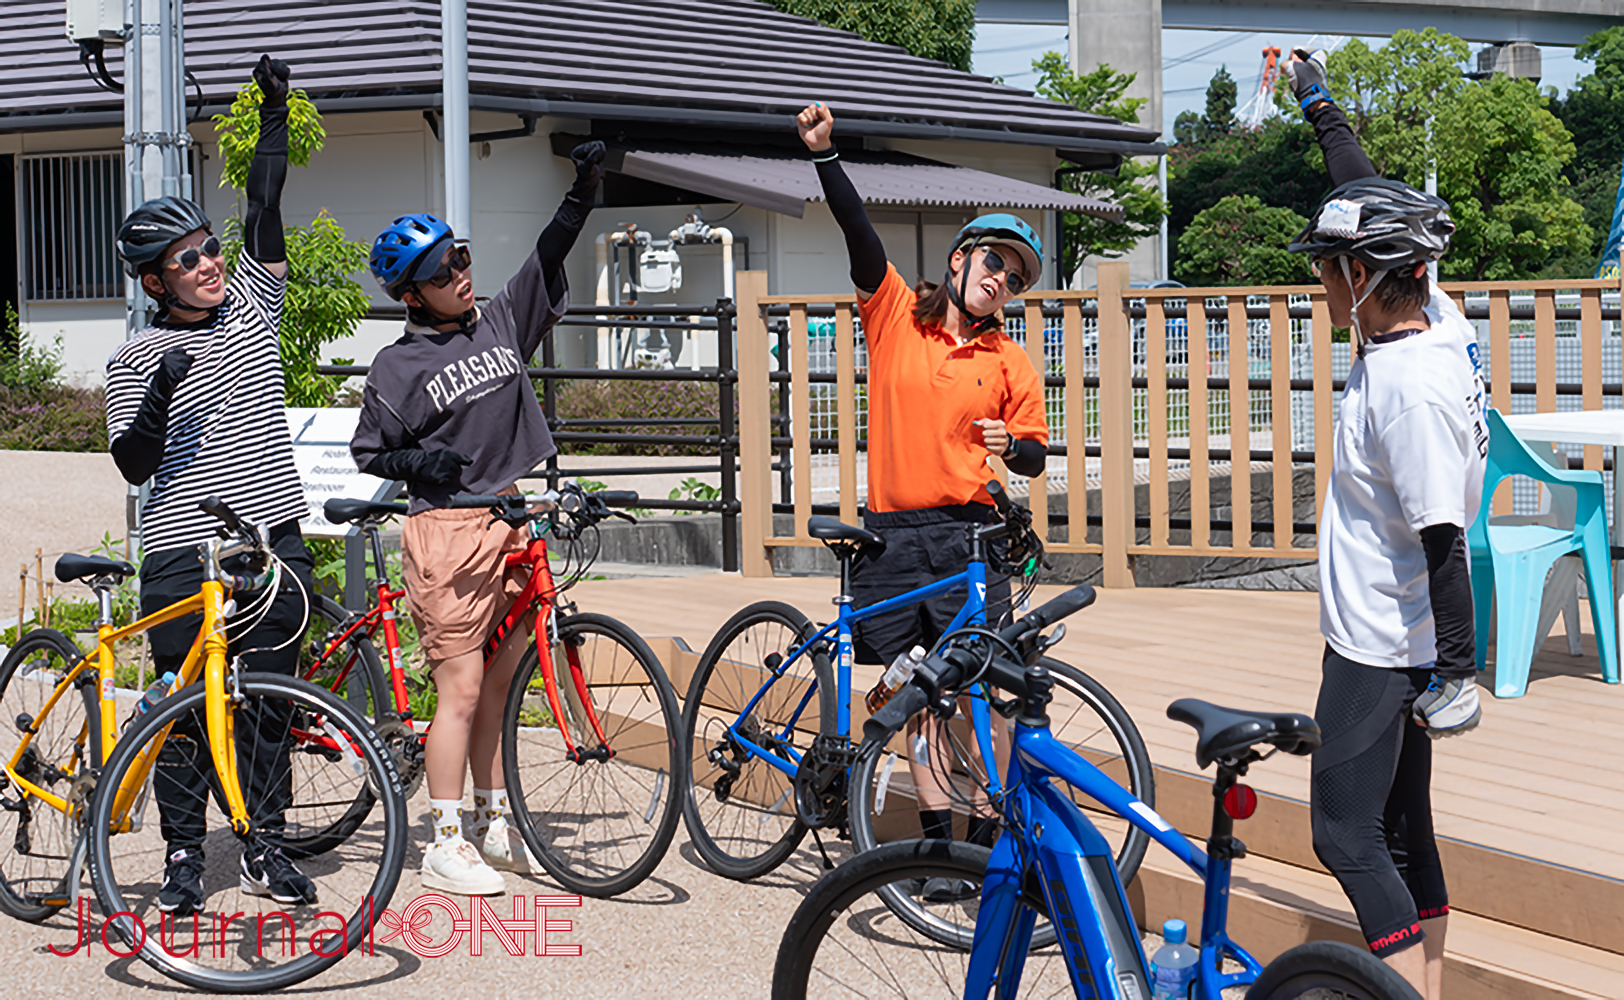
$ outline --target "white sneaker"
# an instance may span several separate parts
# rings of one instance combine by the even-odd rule
[[[427,888],[463,895],[494,895],[506,892],[505,879],[482,860],[478,849],[466,840],[458,840],[434,845],[425,853],[420,871],[422,885]]]
[[[1412,713],[1417,722],[1427,729],[1429,737],[1436,739],[1462,734],[1475,728],[1481,720],[1481,710],[1475,678],[1441,680],[1434,677],[1426,690],[1417,699],[1412,709]]]
[[[480,855],[490,868],[500,871],[509,871],[522,874],[540,874],[544,869],[531,853],[517,830],[509,826],[504,817],[498,817],[492,823],[480,846]]]

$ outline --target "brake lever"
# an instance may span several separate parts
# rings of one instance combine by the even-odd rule
[[[617,511],[610,511],[610,516],[619,518],[631,523],[637,523],[637,518],[623,511]]]

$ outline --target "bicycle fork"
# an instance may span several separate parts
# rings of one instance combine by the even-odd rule
[[[566,746],[565,758],[579,765],[593,761],[602,762],[612,759],[615,755],[596,713],[581,664],[580,646],[562,634],[553,615],[549,615],[548,632],[552,633],[548,654],[541,664],[546,696]],[[584,749],[571,735],[572,727],[578,734],[586,735],[588,728],[596,737],[598,746]],[[563,669],[567,677],[566,683],[561,685],[558,676],[560,665],[555,651],[561,649],[564,655]]]

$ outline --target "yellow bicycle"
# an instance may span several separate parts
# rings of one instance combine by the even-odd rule
[[[204,580],[198,593],[121,628],[113,623],[112,592],[136,571],[128,562],[66,554],[55,566],[59,580],[88,582],[100,604],[96,648],[85,654],[62,632],[40,628],[23,635],[0,666],[0,911],[37,923],[76,903],[87,864],[101,915],[123,954],[133,953],[167,976],[197,988],[244,993],[281,989],[321,972],[357,946],[392,896],[402,868],[407,836],[406,803],[394,759],[361,713],[326,690],[292,677],[243,671],[233,642],[271,607],[283,571],[264,533],[212,498],[202,507],[221,521],[220,536],[202,546]],[[376,802],[360,830],[339,847],[305,863],[318,902],[292,910],[264,909],[266,894],[237,856],[245,844],[274,846],[300,829],[322,827],[353,804],[364,788]],[[114,649],[120,641],[189,615],[202,615],[198,634],[167,696],[143,714],[131,710],[141,694],[116,686]],[[204,903],[190,925],[159,906],[170,830],[184,814],[190,829],[207,829],[201,850]]]

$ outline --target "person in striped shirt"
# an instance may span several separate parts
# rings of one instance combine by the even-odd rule
[[[288,272],[279,203],[286,172],[288,67],[264,55],[252,73],[263,94],[258,142],[247,182],[244,249],[234,274],[227,275],[219,241],[202,209],[188,200],[168,196],[148,201],[131,212],[118,231],[117,246],[127,271],[160,306],[153,323],[117,350],[107,362],[106,418],[112,457],[130,484],[153,483],[142,513],[141,611],[147,615],[198,592],[205,574],[199,552],[219,523],[198,506],[206,497],[217,496],[248,522],[267,527],[274,551],[287,568],[267,614],[231,644],[246,670],[293,674],[310,601],[312,561],[297,527],[305,506],[286,419],[278,333]],[[246,792],[256,828],[241,857],[242,890],[296,906],[316,903],[316,885],[281,853],[280,841],[292,789],[287,747],[289,720],[267,707],[250,727],[238,726],[239,759],[252,759]],[[179,917],[202,909],[203,843],[209,794],[203,719],[198,714],[178,721],[159,756],[153,784],[168,856],[158,907]],[[199,614],[154,627],[147,633],[156,672],[179,671],[200,627]]]

